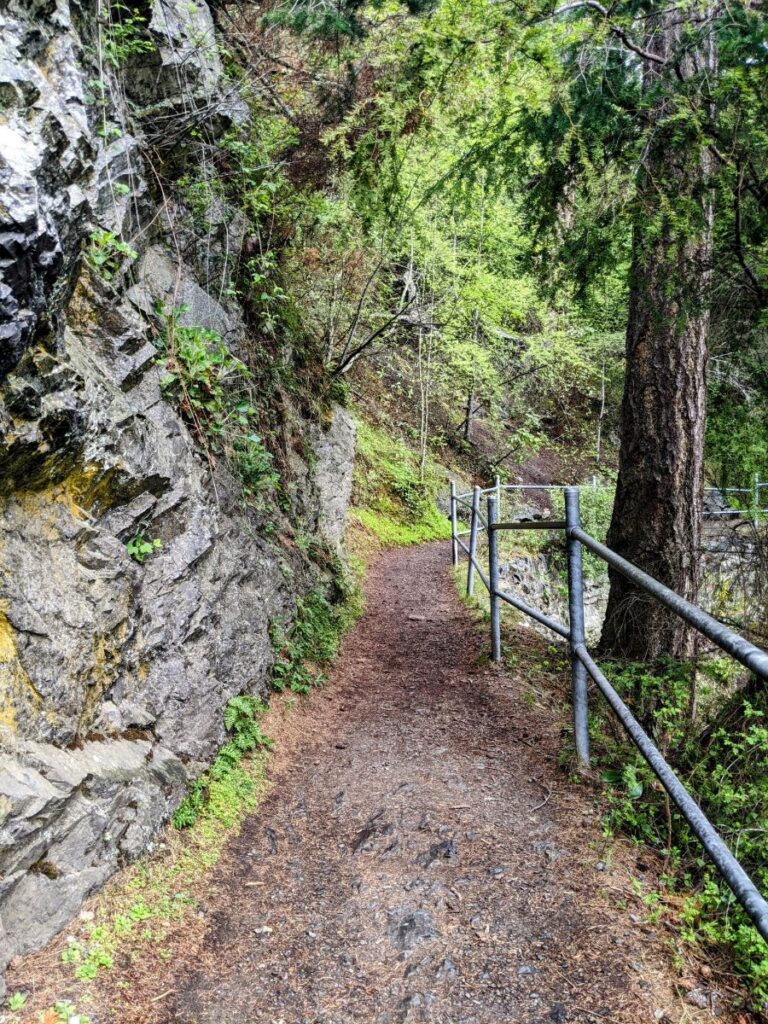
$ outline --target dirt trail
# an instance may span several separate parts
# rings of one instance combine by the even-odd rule
[[[348,638],[329,687],[307,715],[304,734],[285,765],[270,798],[249,821],[218,870],[212,896],[216,906],[197,962],[177,965],[166,1020],[194,1024],[397,1022],[420,1020],[454,1024],[513,1021],[658,1020],[670,1005],[651,936],[600,899],[596,822],[548,755],[556,752],[558,736],[522,702],[519,685],[484,662],[483,641],[449,578],[445,545],[385,553],[373,568],[367,582],[368,611]]]
[[[387,1024],[425,1020],[437,1024],[502,1024],[506,1022],[677,1022],[697,1014],[678,999],[657,932],[601,894],[607,889],[628,890],[626,863],[602,870],[599,824],[586,789],[571,784],[557,763],[562,723],[550,711],[525,702],[526,681],[485,663],[484,637],[451,582],[445,544],[384,553],[372,567],[366,586],[368,610],[348,637],[326,688],[295,708],[275,762],[272,792],[211,872],[194,941],[178,942],[173,962],[158,962],[152,980],[126,994],[133,1021],[187,1024]],[[110,984],[99,979],[98,1005]]]

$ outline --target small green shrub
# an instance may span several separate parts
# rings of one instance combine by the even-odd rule
[[[89,1024],[90,1019],[86,1015],[79,1013],[74,1005],[67,1001],[59,1001],[53,1006],[53,1011],[58,1021],[62,1024]]]
[[[233,468],[242,485],[244,494],[249,497],[256,496],[265,490],[276,487],[280,479],[279,475],[274,468],[272,455],[266,449],[261,438],[255,432],[243,435],[237,435],[232,439],[233,461]]]
[[[257,698],[243,694],[230,699],[225,710],[224,723],[232,738],[220,751],[209,769],[194,782],[188,793],[174,814],[173,821],[177,828],[186,828],[194,824],[212,794],[230,799],[234,796],[241,801],[247,798],[254,784],[248,774],[237,770],[244,755],[259,748],[272,749],[273,741],[262,732],[257,718],[267,710],[266,705]]]
[[[101,56],[105,64],[115,69],[121,68],[131,57],[155,51],[155,46],[147,32],[147,21],[138,8],[132,8],[120,2],[112,2],[109,6],[109,22],[100,28],[100,40]]]
[[[232,355],[216,331],[181,324],[180,319],[186,307],[168,312],[161,307],[158,311],[161,319],[161,329],[158,341],[164,372],[160,382],[164,391],[173,400],[212,459],[221,454],[227,459],[241,484],[244,498],[255,499],[278,485],[280,477],[274,468],[272,456],[254,427],[258,419],[258,411],[253,400],[255,384],[252,374],[241,360]]]
[[[360,588],[338,563],[334,569],[338,600],[333,604],[321,589],[315,590],[297,604],[295,618],[286,633],[276,623],[271,634],[275,658],[272,682],[273,688],[280,692],[290,689],[294,693],[306,694],[313,687],[322,685],[325,680],[323,669],[336,655],[342,637],[361,612]]]
[[[768,698],[763,691],[732,694],[734,669],[715,658],[696,673],[693,665],[668,659],[656,666],[633,664],[605,666],[612,683],[649,730],[683,782],[761,890],[768,888],[768,835],[764,826],[768,816]],[[621,830],[662,852],[669,864],[669,884],[689,893],[682,916],[683,938],[693,943],[729,949],[736,968],[759,1004],[768,1004],[768,949],[674,806],[668,804],[664,792],[642,757],[613,728],[606,713],[593,716],[592,727],[596,755],[604,768],[604,780],[610,784],[606,825],[610,832]],[[717,687],[718,699],[709,698],[709,720],[698,721],[692,713],[694,690],[710,685]]]
[[[114,964],[114,937],[103,928],[94,926],[91,930],[87,943],[82,943],[72,939],[60,955],[63,963],[75,965],[75,978],[82,981],[90,981],[94,979],[102,968],[110,969]]]
[[[27,1001],[27,995],[22,992],[15,992],[10,995],[7,1002],[8,1008],[11,1012],[17,1012],[23,1009]]]
[[[90,243],[85,255],[86,260],[96,273],[104,280],[109,282],[113,281],[122,269],[125,262],[135,260],[138,256],[138,252],[112,232],[98,228],[90,234]]]

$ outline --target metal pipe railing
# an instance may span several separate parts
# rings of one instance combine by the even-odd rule
[[[473,593],[475,575],[480,578],[489,593],[492,660],[501,661],[500,603],[505,602],[568,641],[571,658],[573,728],[577,754],[583,765],[589,766],[588,704],[587,673],[592,678],[629,737],[645,759],[761,935],[768,943],[768,903],[634,716],[589,653],[585,637],[583,594],[582,548],[586,548],[763,679],[768,679],[768,654],[586,533],[580,526],[579,487],[564,487],[566,520],[499,522],[498,494],[504,489],[497,480],[492,488],[473,488],[469,547],[460,540],[456,528],[456,503],[455,484],[451,488],[452,558],[457,565],[459,548],[468,555],[467,594]],[[502,530],[527,530],[532,529],[564,530],[568,559],[569,626],[565,626],[500,587],[499,536]],[[487,493],[488,575],[477,558],[477,539],[481,525],[480,496]],[[554,489],[554,485],[534,485],[543,489]],[[518,490],[529,485],[510,485]],[[761,485],[756,479],[755,494]]]
[[[576,654],[603,694],[627,733],[673,801],[763,938],[768,942],[768,905],[751,879],[706,817],[698,804],[689,793],[587,651],[583,644],[576,647]]]
[[[591,537],[578,527],[574,527],[567,533],[636,585],[659,600],[664,605],[749,669],[764,678],[768,678],[768,654],[733,631],[709,614],[676,593],[614,552],[610,548]]]
[[[572,701],[574,734],[578,758],[583,764],[588,765],[590,760],[589,741],[587,680],[585,667],[577,655],[576,649],[585,643],[585,627],[584,616],[582,550],[574,534],[580,528],[580,509],[579,492],[577,488],[567,488],[565,492],[566,521],[565,525],[567,542],[569,617],[569,644],[571,659]]]
[[[759,516],[768,514],[768,508],[760,505],[760,491],[768,488],[768,481],[760,481],[759,474],[755,474],[752,487],[704,487],[704,494],[721,494],[727,501],[727,496],[733,494],[749,495],[752,499],[747,508],[731,507],[703,512],[704,518],[743,517],[745,511],[751,517],[753,525],[757,525]],[[503,492],[522,491],[564,491],[566,485],[540,484],[501,484],[498,475],[493,485],[480,489],[481,496],[492,493],[496,494],[499,510],[501,510],[501,497]],[[467,499],[473,499],[474,490],[455,495],[456,501],[465,504],[469,507]],[[594,474],[589,487],[592,491],[610,489],[609,485],[599,485]]]

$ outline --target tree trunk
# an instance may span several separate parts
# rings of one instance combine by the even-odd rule
[[[470,442],[472,434],[472,426],[474,407],[474,389],[470,388],[467,399],[463,437],[466,442]]]
[[[668,113],[662,101],[655,112],[655,126],[638,183],[638,207],[634,226],[618,483],[608,542],[610,547],[689,600],[697,598],[706,403],[706,369],[712,248],[712,204],[706,156],[693,140],[688,147],[673,139],[664,119]],[[690,650],[690,629],[653,599],[611,570],[609,599],[601,646],[607,652],[635,660],[653,660],[664,654],[683,658]],[[679,10],[661,15],[647,45],[667,58],[673,49],[681,21]],[[645,73],[648,86],[661,72],[653,66]]]

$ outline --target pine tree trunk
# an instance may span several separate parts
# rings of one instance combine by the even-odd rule
[[[468,393],[466,408],[466,412],[463,437],[466,442],[470,442],[472,437],[472,428],[474,405],[474,390],[472,387]]]
[[[634,229],[626,349],[626,376],[622,410],[621,442],[616,499],[607,541],[610,547],[689,600],[696,600],[700,546],[706,396],[706,370],[712,245],[712,212],[705,153],[673,144],[666,131],[662,106],[638,183],[639,200]],[[680,658],[690,651],[690,629],[680,620],[612,570],[609,600],[601,645],[604,651],[635,660],[654,660],[664,653]],[[668,26],[658,24],[647,42],[658,53],[670,53],[680,21],[678,11]],[[648,80],[659,73],[650,68]]]

